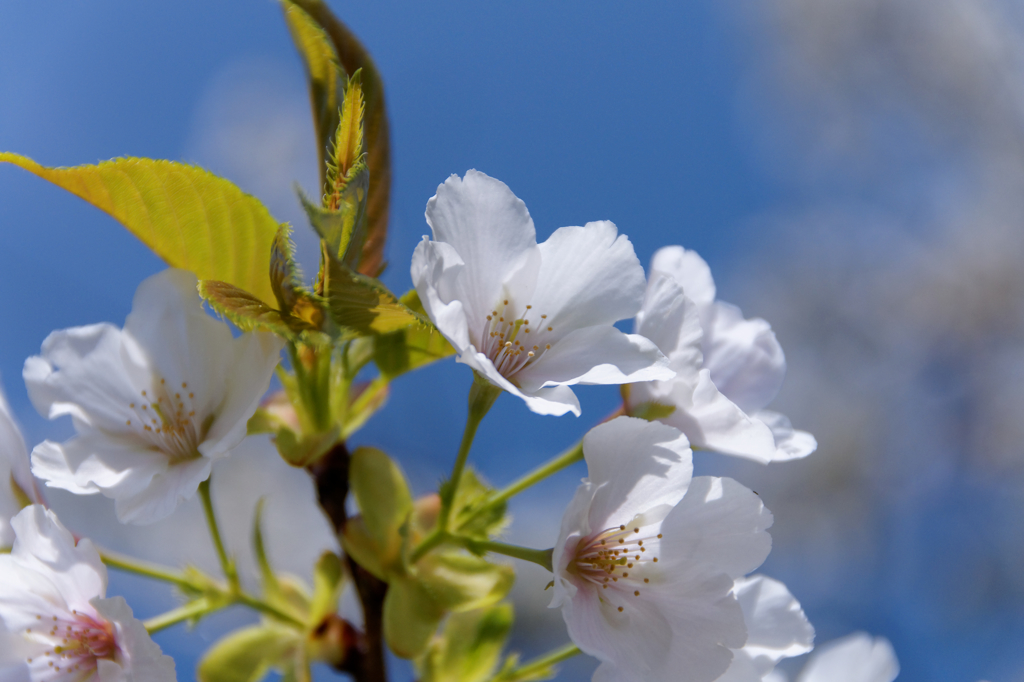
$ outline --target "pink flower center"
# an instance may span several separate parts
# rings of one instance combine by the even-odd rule
[[[654,566],[659,560],[655,553],[662,534],[651,535],[641,526],[620,525],[581,539],[577,545],[575,555],[568,567],[569,572],[604,590],[612,587],[617,594],[630,594],[638,598],[644,585],[649,585],[654,574]],[[618,605],[618,611],[623,612],[623,607]]]
[[[114,659],[119,650],[112,623],[72,610],[71,614],[63,617],[54,615],[49,617],[37,616],[39,623],[36,627],[25,628],[24,634],[29,640],[46,645],[48,649],[25,660],[32,671],[32,679],[50,682],[80,682],[91,678],[96,672],[98,659]]]
[[[526,305],[522,315],[516,313],[514,304],[510,305],[509,299],[504,299],[487,317],[480,345],[481,352],[485,354],[504,377],[509,378],[529,364],[535,361],[551,348],[551,336],[555,329],[548,323],[546,314],[533,314],[531,305]]]

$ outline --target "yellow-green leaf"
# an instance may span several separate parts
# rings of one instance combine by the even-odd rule
[[[328,265],[329,269],[326,292],[329,308],[335,323],[359,335],[382,334],[399,330],[414,325],[430,326],[429,322],[403,304],[377,280],[357,273],[331,258]]]
[[[365,106],[361,81],[361,71],[356,71],[346,84],[338,127],[333,140],[331,159],[328,170],[328,183],[325,202],[326,208],[337,209],[340,192],[350,180],[350,175],[357,163],[363,160],[363,129]]]
[[[514,582],[514,571],[510,565],[492,563],[480,557],[459,550],[434,551],[416,563],[416,577],[437,603],[447,610],[462,611],[486,607],[499,601],[507,595]]]
[[[277,232],[278,223],[259,200],[245,193],[232,183],[197,167],[169,161],[125,157],[90,165],[67,168],[47,168],[26,157],[8,152],[0,152],[0,161],[14,164],[80,197],[115,218],[171,266],[190,270],[201,280],[220,280],[248,292],[264,303],[272,305],[275,301],[268,274],[271,244]]]
[[[219,314],[230,321],[243,331],[251,331],[259,329],[273,332],[289,338],[294,334],[288,323],[278,310],[272,308],[251,294],[228,283],[212,280],[200,280],[199,285],[199,293],[211,306]]]
[[[216,642],[207,652],[198,666],[197,675],[199,682],[260,682],[272,668],[285,665],[294,654],[295,650],[302,645],[302,635],[296,631],[277,626],[259,625],[236,630]]]
[[[362,247],[357,270],[364,275],[377,276],[383,271],[385,264],[383,257],[388,224],[391,171],[389,129],[387,118],[383,84],[379,72],[366,49],[349,29],[332,14],[326,3],[321,0],[289,0],[289,4],[301,7],[330,38],[339,61],[346,74],[353,74],[358,70],[362,70],[362,85],[365,102],[364,131],[364,144],[367,151],[367,162],[370,172],[367,208],[367,235]]]
[[[513,623],[513,610],[511,604],[503,603],[489,608],[453,614],[447,620],[440,636],[436,639],[423,659],[420,672],[422,682],[482,682],[490,678],[498,664],[503,646]]]
[[[383,375],[392,378],[440,359],[453,355],[455,350],[439,331],[431,324],[409,326],[405,329],[376,337],[372,340],[375,362]],[[410,290],[398,300],[415,313],[427,318],[416,290]]]
[[[408,659],[418,656],[424,651],[445,614],[444,609],[435,601],[430,593],[416,580],[404,577],[395,577],[390,583],[385,597],[383,613],[383,628],[385,639],[392,650],[397,656]]]
[[[359,507],[363,521],[370,535],[385,556],[396,555],[402,542],[399,532],[413,508],[412,498],[402,471],[385,453],[374,448],[360,447],[351,454],[349,481]]]
[[[351,171],[351,177],[335,198],[337,208],[333,209],[324,208],[316,204],[299,191],[299,199],[314,229],[324,241],[329,257],[353,267],[360,256],[360,245],[365,238],[366,230],[366,196],[369,178],[369,174],[364,162],[359,162]]]

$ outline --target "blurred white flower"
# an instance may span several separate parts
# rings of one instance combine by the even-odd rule
[[[834,640],[818,647],[810,657],[797,678],[797,682],[893,682],[899,673],[899,664],[889,641],[883,637],[873,638],[864,632],[858,632],[840,639]],[[765,678],[765,682],[785,682],[786,677],[776,670],[770,676]]]
[[[23,436],[13,418],[4,393],[0,388],[0,547],[10,547],[14,539],[14,534],[9,521],[22,507],[26,502],[41,502],[40,496],[30,471],[28,454]]]
[[[764,409],[779,392],[785,373],[785,357],[768,323],[760,319],[746,320],[736,306],[715,300],[715,286],[708,266],[696,253],[677,246],[661,248],[652,260],[649,282],[642,309],[636,316],[636,332],[650,338],[667,356],[676,376],[672,380],[634,384],[627,393],[627,408],[634,410],[643,403],[656,402],[676,408],[663,421],[685,432],[693,446],[751,459],[764,463],[805,457],[818,447],[813,435],[793,429],[787,417]]]
[[[589,431],[582,443],[590,477],[583,480],[563,518],[552,559],[555,575],[552,607],[560,606],[571,637],[580,649],[603,661],[594,676],[594,681],[679,682],[712,682],[726,671],[735,651],[748,641],[743,610],[733,591],[735,581],[760,565],[769,553],[772,539],[765,531],[773,519],[756,494],[730,479],[703,477],[692,479],[691,452],[685,435],[663,424],[621,416]]]
[[[534,224],[525,206],[504,183],[471,169],[462,180],[453,174],[427,203],[426,216],[435,240],[424,239],[414,251],[411,275],[427,313],[459,354],[458,361],[467,364],[497,386],[523,399],[531,410],[542,415],[580,414],[579,402],[569,386],[576,384],[616,384],[672,378],[665,359],[649,339],[620,332],[612,323],[635,315],[641,305],[645,285],[643,271],[628,239],[607,221],[557,229],[546,242],[537,245]]]
[[[717,682],[750,682],[761,679],[772,671],[780,660],[808,653],[813,647],[814,630],[808,621],[799,603],[782,583],[762,575],[738,579],[735,584],[734,591],[742,609],[747,629],[747,641],[743,647],[733,651],[733,659],[728,670]]]
[[[246,333],[234,340],[227,325],[206,315],[196,292],[196,276],[183,270],[170,269],[147,279],[139,286],[123,330],[105,323],[53,332],[43,343],[41,355],[27,359],[23,373],[31,399],[40,413],[52,419],[70,413],[79,435],[62,444],[45,441],[32,451],[32,472],[50,486],[85,495],[100,492],[116,501],[116,514],[122,522],[149,523],[170,515],[181,500],[194,496],[199,484],[209,476],[213,460],[227,455],[246,435],[247,420],[252,416],[277,364],[282,342],[267,332]]]
[[[17,537],[12,552],[0,558],[0,679],[33,682],[64,680],[78,682],[101,680],[105,682],[162,682],[175,679],[174,661],[162,653],[121,597],[106,599],[107,572],[90,540],[75,541],[53,513],[38,505],[30,505],[11,520]]]

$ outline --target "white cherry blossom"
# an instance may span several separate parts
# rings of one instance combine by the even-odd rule
[[[28,455],[24,439],[12,415],[5,395],[0,388],[0,547],[10,547],[14,539],[14,534],[9,521],[22,507],[26,500],[18,498],[22,496],[28,501],[39,503],[41,499],[30,470]]]
[[[212,461],[227,455],[246,435],[247,420],[252,416],[278,362],[282,342],[267,332],[246,333],[234,339],[228,326],[206,314],[196,291],[196,277],[187,271],[171,269],[146,279],[138,288],[123,330],[106,323],[55,331],[43,342],[42,355],[27,359],[23,373],[31,399],[40,413],[51,418],[71,414],[78,435],[62,444],[46,441],[32,451],[32,472],[49,486],[81,494],[102,493],[116,501],[116,514],[122,522],[149,523],[170,515],[181,500],[194,496],[200,483],[210,475]]]
[[[121,597],[106,598],[107,572],[90,540],[76,541],[53,513],[38,505],[30,505],[11,520],[17,538],[11,553],[0,558],[0,679],[22,682],[165,682],[175,680],[174,661],[160,651]]]
[[[411,274],[426,312],[459,354],[458,359],[501,388],[523,399],[532,411],[542,414],[580,413],[579,402],[569,386],[576,384],[616,384],[672,378],[664,357],[646,337],[621,333],[612,324],[635,315],[642,302],[645,283],[642,269],[629,241],[608,221],[557,229],[545,243],[537,244],[534,224],[525,206],[504,183],[472,169],[461,179],[453,174],[427,203],[426,216],[435,240],[424,239],[414,251]]]
[[[741,606],[747,630],[747,641],[742,648],[734,650],[732,662],[726,673],[719,678],[716,682],[753,682],[760,680],[773,671],[779,660],[808,653],[813,647],[814,629],[807,620],[799,603],[781,582],[762,575],[756,575],[736,580],[733,591]]]
[[[873,637],[863,632],[858,632],[817,647],[796,679],[796,682],[894,682],[899,672],[899,664],[890,642],[884,637]],[[766,682],[785,682],[786,676],[776,671],[764,678]]]
[[[652,259],[648,286],[641,312],[636,317],[636,332],[650,338],[669,358],[670,367],[677,373],[672,380],[632,385],[627,392],[627,411],[636,410],[642,403],[655,402],[674,407],[673,413],[661,419],[685,432],[693,446],[767,463],[805,457],[818,447],[812,434],[794,429],[785,416],[765,409],[780,389],[785,373],[785,356],[768,323],[759,318],[746,320],[736,306],[715,300],[715,286],[709,267],[696,253],[677,246],[661,248]]]
[[[735,651],[748,642],[744,614],[734,590],[735,581],[761,565],[770,550],[771,538],[765,531],[773,519],[756,494],[728,478],[692,477],[691,453],[686,437],[675,428],[624,416],[593,428],[584,438],[583,448],[589,474],[578,489],[565,514],[552,558],[555,575],[552,607],[560,606],[571,638],[581,650],[603,661],[593,677],[596,682],[711,682],[726,672]]]

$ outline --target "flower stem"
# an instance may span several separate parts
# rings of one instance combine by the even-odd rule
[[[475,374],[474,381],[469,394],[469,407],[465,429],[449,483],[447,494],[442,496],[442,506],[440,512],[437,529],[437,533],[442,534],[447,531],[453,503],[457,493],[461,478],[478,426],[502,391],[479,374]]]
[[[144,621],[144,626],[150,635],[182,621],[199,617],[217,609],[218,605],[212,603],[207,598],[203,597],[160,615]]]
[[[113,568],[162,581],[172,583],[181,587],[198,589],[194,582],[188,578],[182,573],[173,569],[145,561],[106,549],[97,548],[104,564]]]
[[[507,556],[534,563],[541,566],[552,573],[552,549],[538,550],[494,541],[478,540],[456,536],[450,536],[451,540],[459,542],[472,551],[477,552],[490,552]]]
[[[227,555],[216,520],[210,493],[210,477],[200,484],[198,489],[204,510],[207,524],[223,571],[232,590],[236,593],[240,591],[240,584],[236,568],[233,561]]]
[[[235,596],[235,601],[274,618],[303,630],[307,629],[307,624],[269,604],[244,592],[240,592]]]
[[[500,678],[502,682],[513,682],[524,679],[529,679],[539,673],[543,674],[550,667],[581,653],[580,649],[574,644],[570,643],[502,674]]]
[[[534,470],[524,475],[505,488],[490,497],[480,506],[471,510],[461,524],[467,523],[479,515],[506,501],[526,489],[569,466],[583,459],[582,439],[573,446]]]

